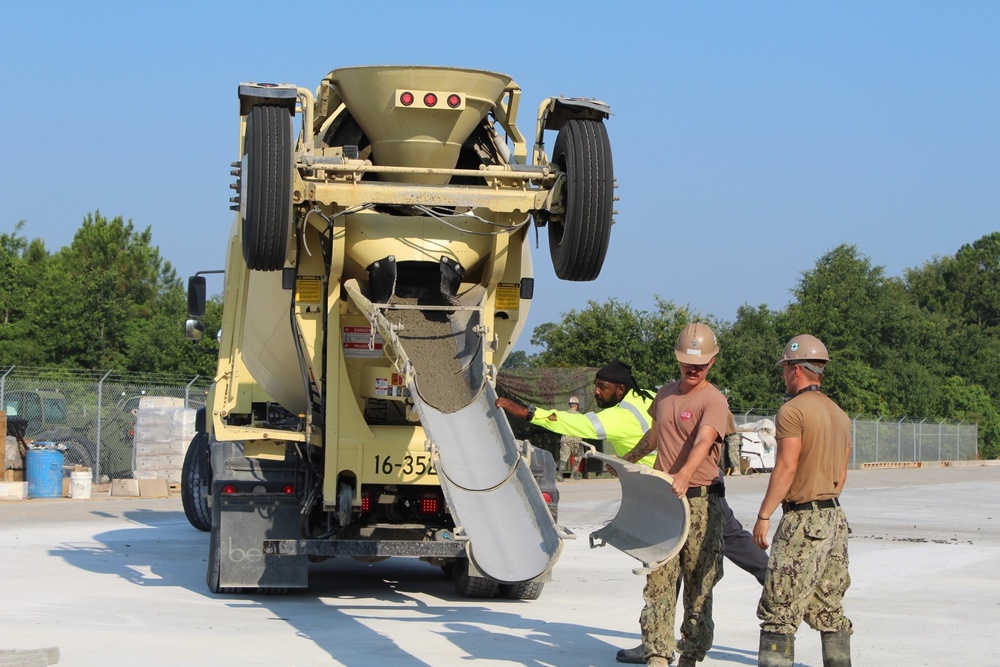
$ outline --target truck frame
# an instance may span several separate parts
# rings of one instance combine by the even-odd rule
[[[610,240],[615,186],[606,120],[611,108],[597,100],[551,97],[540,103],[531,149],[515,123],[522,92],[509,76],[475,69],[414,67],[348,67],[330,72],[314,91],[291,84],[244,83],[238,87],[240,160],[233,163],[235,215],[227,252],[218,371],[183,467],[182,500],[190,523],[211,533],[207,581],[211,592],[275,591],[308,586],[308,562],[341,555],[371,561],[394,556],[418,557],[450,573],[460,595],[537,599],[569,533],[556,524],[558,496],[552,455],[514,438],[503,412],[495,407],[495,373],[522,333],[534,288],[530,248],[532,227],[547,227],[552,264],[561,280],[594,280],[600,273]],[[205,275],[189,280],[189,339],[204,335]],[[551,156],[545,150],[546,131],[557,132]]]

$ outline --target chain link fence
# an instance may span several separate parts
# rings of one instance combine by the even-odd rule
[[[978,428],[975,422],[905,418],[869,418],[859,415],[852,419],[852,468],[859,468],[866,464],[895,464],[925,461],[961,461],[978,459]],[[569,395],[579,396],[581,413],[596,410],[593,394],[593,380],[596,368],[552,368],[538,369],[501,370],[497,381],[498,393],[526,404],[531,403],[548,408],[564,409]],[[533,426],[533,432],[523,434],[536,445],[548,449],[558,456],[558,436],[542,433],[540,428]],[[766,418],[773,421],[776,413],[752,408],[748,410],[733,410],[738,425]],[[528,431],[526,422],[511,418],[515,430]]]
[[[25,439],[33,441],[51,441],[65,445],[64,465],[83,465],[92,469],[95,482],[133,477],[135,466],[134,442],[137,410],[143,397],[169,397],[182,399],[184,406],[196,409],[205,406],[205,397],[212,378],[159,374],[139,374],[79,371],[22,367],[10,367],[0,372],[0,408],[6,411],[8,424],[22,430]]]
[[[852,441],[851,468],[859,468],[866,464],[914,463],[924,461],[965,461],[978,459],[978,425],[973,422],[924,419],[920,420],[906,417],[869,419],[859,415],[852,418]],[[763,418],[774,419],[774,413],[747,412],[734,414],[737,425],[756,421]]]
[[[143,397],[170,397],[182,399],[186,408],[203,408],[211,377],[78,371],[22,367],[11,367],[0,371],[0,408],[6,409],[8,420],[21,420],[27,440],[60,442],[66,446],[65,464],[89,466],[94,472],[94,481],[133,477],[135,466],[134,436],[136,412]],[[978,459],[978,426],[971,422],[906,418],[864,418],[860,415],[852,418],[853,445],[851,467],[859,468],[866,464],[887,464],[929,461],[962,461]],[[512,374],[501,375],[501,392],[553,407],[562,407],[570,394],[580,396],[583,411],[593,410],[591,382],[593,369],[586,369],[581,373],[555,383],[542,372],[543,383],[533,376],[525,387],[514,383]],[[737,425],[775,417],[774,413],[751,411],[735,413]],[[557,448],[557,438],[549,445]],[[538,391],[539,383],[547,391]]]

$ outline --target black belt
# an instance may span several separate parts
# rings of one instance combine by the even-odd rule
[[[832,499],[818,500],[799,503],[782,502],[782,507],[785,512],[794,511],[810,510],[829,509],[841,506],[837,498]]]
[[[721,497],[725,497],[725,488],[723,484],[719,483],[714,483],[707,486],[692,487],[687,490],[686,495],[687,499],[705,497],[711,495],[715,495]]]

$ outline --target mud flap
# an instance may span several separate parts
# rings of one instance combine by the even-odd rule
[[[616,516],[606,525],[590,534],[590,544],[592,548],[609,544],[641,562],[643,566],[632,571],[637,574],[646,574],[660,567],[677,555],[686,540],[689,527],[689,507],[686,499],[677,497],[673,492],[671,476],[648,466],[630,463],[616,457],[596,452],[592,446],[588,445],[589,450],[584,456],[602,461],[613,469],[621,486],[622,500]]]

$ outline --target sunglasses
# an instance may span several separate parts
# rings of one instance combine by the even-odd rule
[[[702,364],[691,364],[680,362],[679,363],[682,369],[689,370],[693,370],[697,372],[701,372],[708,368],[709,364],[708,363]]]

